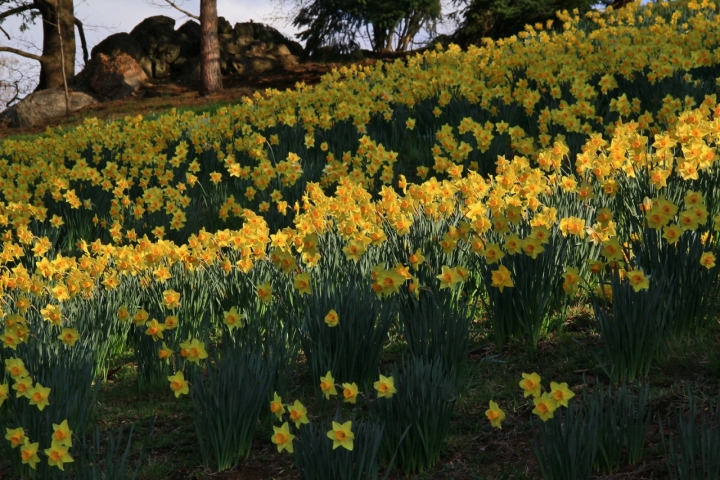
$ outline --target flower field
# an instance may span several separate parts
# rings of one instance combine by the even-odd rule
[[[154,119],[132,118],[107,124],[91,119],[67,134],[52,132],[31,141],[6,140],[0,146],[0,274],[2,329],[0,356],[0,469],[17,478],[62,479],[187,478],[238,469],[263,452],[279,470],[241,478],[357,479],[386,478],[531,478],[579,480],[620,472],[628,478],[720,479],[720,368],[718,307],[720,232],[720,20],[715,3],[630,5],[618,12],[558,15],[559,28],[538,23],[516,36],[464,50],[433,48],[406,60],[337,69],[316,86],[265,92],[207,115],[172,112]],[[171,465],[183,458],[180,478],[154,461],[163,447],[158,437],[182,442],[183,449],[170,449]],[[696,365],[687,363],[692,351],[708,353]],[[453,474],[454,465],[474,462],[472,469]]]

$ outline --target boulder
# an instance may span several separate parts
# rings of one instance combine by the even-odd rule
[[[48,89],[35,92],[29,95],[8,110],[5,114],[9,119],[10,126],[15,127],[25,127],[41,125],[47,123],[51,120],[65,115],[66,111],[66,106],[65,93],[63,89]],[[69,105],[71,111],[76,111],[90,104],[97,103],[96,99],[89,95],[81,92],[70,92],[69,97]]]
[[[218,34],[221,35],[233,34],[233,28],[228,20],[221,16],[219,16],[218,19]]]
[[[235,73],[244,76],[258,75],[259,74],[282,67],[283,63],[275,58],[268,56],[248,56],[239,62],[236,61],[231,63]]]
[[[180,74],[178,79],[181,83],[188,84],[195,84],[200,81],[201,71],[201,64],[200,57],[191,57],[186,60],[182,65],[182,69],[180,70]]]
[[[304,54],[304,48],[299,42],[291,40],[290,41],[289,39],[284,42],[287,47],[291,53],[293,55],[297,57],[302,57]]]
[[[186,36],[189,41],[194,41],[199,42],[201,34],[201,27],[199,23],[193,20],[189,20],[176,30],[181,34]]]
[[[298,64],[300,59],[297,56],[293,55],[288,55],[280,57],[280,58],[281,63],[282,61],[283,67],[287,67],[296,65]]]
[[[89,81],[90,87],[94,92],[103,97],[111,99],[118,99],[132,94],[138,90],[148,79],[147,75],[138,63],[131,57],[123,52],[118,55],[111,57],[101,53],[90,62],[94,62]]]
[[[188,42],[183,36],[174,29],[175,20],[169,17],[160,15],[147,18],[135,27],[130,33],[139,43],[151,61],[152,69],[150,76],[157,78],[161,78],[167,76],[170,72],[170,66],[180,55],[183,49],[182,44]]]
[[[244,23],[236,23],[233,29],[236,37],[246,37],[253,38],[253,22],[246,22]]]
[[[140,65],[147,75],[152,75],[152,65],[150,60],[147,56],[141,44],[130,34],[123,32],[110,35],[95,46],[91,51],[91,58],[95,58],[100,54],[104,54],[110,57],[115,57],[122,53],[129,55]]]
[[[283,44],[280,44],[276,45],[267,52],[270,56],[280,57],[284,56],[291,55],[291,53],[287,46]]]

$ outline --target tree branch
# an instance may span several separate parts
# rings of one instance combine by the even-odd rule
[[[171,0],[166,0],[164,1],[177,10],[189,17],[199,21],[200,17],[182,9]]]
[[[74,23],[78,30],[82,46],[84,63],[87,64],[89,61],[89,57],[86,39],[84,32],[83,25],[81,21],[76,17],[74,17]]]
[[[36,7],[32,4],[26,4],[11,9],[4,12],[0,13],[0,20],[26,11],[34,9]]]
[[[15,54],[23,57],[32,59],[41,62],[45,61],[45,57],[36,55],[31,53],[20,50],[13,48],[0,46],[0,52],[6,52]]]
[[[0,26],[0,32],[1,30],[3,34],[4,33],[8,40],[12,40],[9,34]]]

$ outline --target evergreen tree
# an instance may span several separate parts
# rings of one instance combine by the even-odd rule
[[[313,0],[302,4],[292,23],[297,27],[304,28],[297,36],[306,42],[306,52],[311,53],[316,52],[320,47],[330,46],[341,52],[347,52],[359,48],[358,37],[365,32],[369,37],[374,51],[406,51],[415,37],[423,27],[432,30],[436,21],[441,18],[441,9],[440,0],[399,0],[390,2],[386,0]]]

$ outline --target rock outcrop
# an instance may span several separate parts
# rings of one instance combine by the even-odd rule
[[[35,92],[29,95],[15,105],[3,112],[2,116],[7,118],[10,127],[27,127],[41,125],[66,114],[66,101],[64,89],[48,89]],[[69,94],[69,111],[76,111],[90,104],[98,102],[95,98],[85,93],[72,91]]]
[[[107,98],[117,98],[123,94],[131,93],[132,89],[118,87],[117,93],[113,91],[112,81],[92,81],[95,69],[100,65],[117,64],[116,58],[123,54],[129,56],[142,68],[148,79],[167,79],[181,83],[193,83],[200,80],[200,24],[191,19],[175,30],[175,19],[160,15],[145,19],[128,33],[119,33],[109,36],[92,49],[92,60],[88,66],[94,72],[84,72],[78,75],[78,84],[88,87],[92,92]],[[246,76],[260,74],[269,70],[282,69],[297,64],[304,48],[298,43],[288,39],[273,28],[260,23],[249,22],[232,25],[224,17],[219,17],[218,25],[221,71],[225,74],[232,74]],[[125,76],[123,81],[134,86],[141,79],[139,75],[133,74],[131,83]],[[95,61],[102,54],[110,58]],[[128,64],[126,58],[119,63]]]
[[[135,93],[148,79],[144,70],[130,55],[121,52],[119,55],[111,57],[101,53],[90,61],[94,64],[91,66],[92,70],[89,79],[89,84],[92,91],[105,98],[112,99],[118,99]]]

